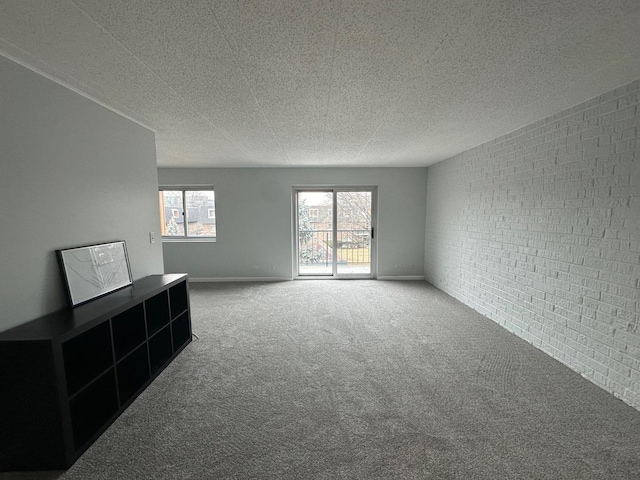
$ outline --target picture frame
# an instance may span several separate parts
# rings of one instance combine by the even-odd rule
[[[75,307],[131,285],[133,283],[125,241],[114,241],[112,242],[55,250],[64,281],[68,301],[71,307]]]

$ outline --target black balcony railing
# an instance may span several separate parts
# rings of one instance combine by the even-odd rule
[[[333,254],[333,245],[334,239],[332,230],[299,230],[299,266],[332,266]],[[370,230],[361,229],[357,230],[336,230],[336,257],[338,265],[346,265],[369,264],[371,256],[370,252],[371,238]]]

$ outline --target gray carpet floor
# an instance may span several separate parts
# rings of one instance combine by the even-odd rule
[[[0,474],[1,479],[543,479],[640,479],[640,413],[472,310],[424,282],[344,281],[314,281],[271,283],[191,284],[192,328],[200,338],[192,343],[67,472],[14,473]]]

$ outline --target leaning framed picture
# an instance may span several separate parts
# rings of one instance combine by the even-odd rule
[[[128,286],[132,284],[131,272],[125,242],[120,241],[56,250],[58,260],[65,284],[68,299],[71,306],[75,307],[112,292]]]

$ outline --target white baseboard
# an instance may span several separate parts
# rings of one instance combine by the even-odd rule
[[[425,277],[422,275],[409,275],[407,276],[378,276],[377,279],[380,280],[389,280],[410,281],[424,281]]]
[[[203,277],[197,278],[193,277],[189,277],[189,282],[198,283],[221,282],[271,282],[292,281],[292,278],[284,277]],[[399,281],[424,281],[425,277],[422,275],[409,275],[407,276],[378,276],[376,280]],[[335,279],[330,277],[329,277],[326,279]],[[309,279],[313,279],[313,277],[309,277]]]
[[[286,281],[291,281],[291,278],[283,277],[203,277],[199,278],[189,277],[189,282],[197,283],[214,282],[263,282]]]

